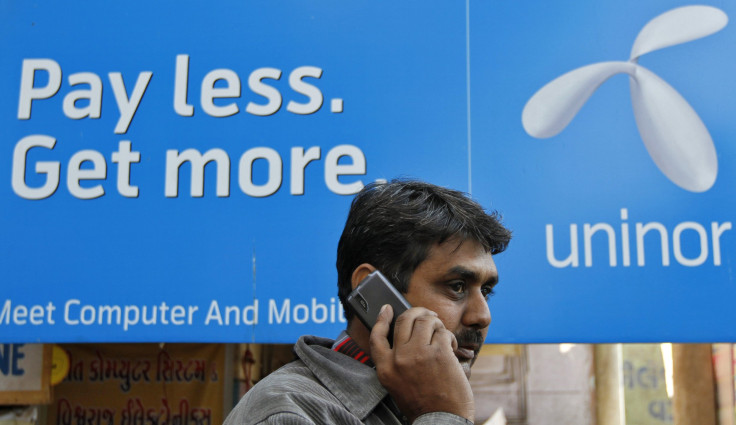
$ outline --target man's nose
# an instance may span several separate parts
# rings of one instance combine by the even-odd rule
[[[482,329],[488,327],[491,322],[491,315],[487,300],[480,289],[473,291],[472,295],[468,298],[468,303],[464,312],[462,320],[464,326]]]

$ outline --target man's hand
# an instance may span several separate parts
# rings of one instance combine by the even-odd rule
[[[421,307],[412,308],[398,317],[394,330],[393,349],[387,338],[393,311],[387,304],[381,311],[370,335],[371,356],[376,365],[377,374],[381,383],[389,392],[402,412],[412,422],[422,414],[433,412],[447,412],[466,418],[472,422],[474,418],[474,401],[471,387],[461,366],[454,353],[457,348],[457,342],[454,335],[444,325],[434,312]]]

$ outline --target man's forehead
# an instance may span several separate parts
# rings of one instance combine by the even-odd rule
[[[488,280],[497,278],[497,269],[491,253],[484,248],[482,244],[472,239],[453,238],[430,246],[427,257],[419,266],[432,267],[438,272],[466,274],[469,273],[484,274],[481,278]]]

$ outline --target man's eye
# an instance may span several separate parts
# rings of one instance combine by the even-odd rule
[[[452,291],[458,293],[464,293],[465,291],[465,286],[464,282],[454,282],[449,285],[449,286]]]
[[[483,287],[481,290],[484,297],[487,299],[495,294],[495,293],[491,287]]]

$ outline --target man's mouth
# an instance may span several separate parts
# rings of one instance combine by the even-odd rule
[[[464,361],[469,361],[474,359],[476,355],[477,350],[472,346],[461,346],[454,352],[459,361],[463,362]]]
[[[483,336],[480,332],[472,330],[465,330],[456,335],[456,339],[458,343],[458,349],[454,352],[460,362],[473,361],[477,355],[483,342]]]

